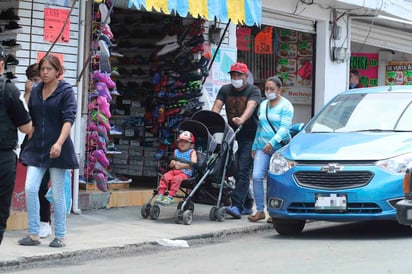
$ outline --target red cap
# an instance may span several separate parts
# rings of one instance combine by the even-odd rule
[[[192,143],[196,142],[195,141],[194,137],[192,133],[188,131],[183,131],[183,132],[179,134],[177,141],[181,141],[182,140]]]
[[[237,62],[238,63],[234,63],[231,67],[229,73],[233,72],[237,72],[245,74],[248,74],[248,69],[247,65],[243,63]]]

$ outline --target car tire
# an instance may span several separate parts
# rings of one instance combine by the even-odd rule
[[[281,235],[294,235],[298,234],[302,232],[307,221],[303,220],[289,220],[279,219],[273,218],[272,221],[273,226],[277,233]]]

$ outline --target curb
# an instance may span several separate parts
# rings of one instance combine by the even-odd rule
[[[152,241],[148,242],[142,242],[133,244],[129,244],[121,246],[117,246],[80,250],[57,253],[38,256],[22,257],[17,259],[0,262],[0,273],[2,270],[23,269],[37,265],[50,265],[57,261],[63,260],[68,261],[74,260],[77,262],[84,260],[109,258],[115,256],[135,255],[143,252],[148,253],[166,249],[173,249],[177,247],[167,247],[159,245],[156,241]],[[199,244],[203,244],[235,235],[244,235],[271,230],[274,228],[271,224],[265,224],[260,226],[237,228],[239,229],[226,229],[211,233],[205,233],[174,238],[170,240],[185,240],[189,242],[189,246]]]

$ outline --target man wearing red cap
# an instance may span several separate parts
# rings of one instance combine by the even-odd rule
[[[238,171],[235,176],[236,178],[236,186],[231,195],[232,206],[226,208],[227,213],[236,219],[240,219],[242,215],[248,215],[252,213],[253,200],[249,192],[250,176],[253,160],[251,156],[251,150],[258,123],[257,112],[256,114],[257,107],[261,100],[261,93],[258,87],[247,83],[248,73],[248,68],[246,64],[237,62],[232,65],[230,71],[231,84],[225,85],[220,88],[213,106],[212,111],[219,113],[225,104],[227,119],[230,126],[235,130],[242,124],[240,132],[235,136],[238,143],[237,157]]]

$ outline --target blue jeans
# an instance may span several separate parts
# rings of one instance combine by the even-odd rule
[[[250,177],[252,165],[253,160],[251,156],[251,151],[253,140],[238,140],[238,148],[237,155],[236,159],[238,164],[237,173],[235,177],[236,181],[236,185],[231,195],[232,205],[238,207],[241,212],[244,208],[251,209],[253,206],[253,199],[250,193]]]
[[[265,208],[264,197],[265,196],[264,189],[264,184],[263,180],[268,170],[271,156],[273,153],[269,154],[265,154],[262,150],[256,150],[253,167],[253,176],[252,174],[253,182],[253,189],[257,212],[263,212]]]
[[[39,235],[40,225],[40,206],[38,194],[40,185],[47,168],[41,168],[32,166],[28,166],[25,186],[26,202],[28,217],[28,233],[31,235]],[[66,233],[66,213],[67,215],[64,191],[64,182],[66,169],[53,168],[49,168],[50,178],[52,190],[52,196],[54,203],[53,205],[54,211],[53,215],[54,219],[54,229],[56,238],[64,238]]]

